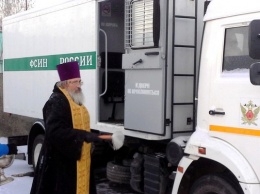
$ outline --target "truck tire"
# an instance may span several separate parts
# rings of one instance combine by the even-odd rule
[[[40,134],[41,135],[36,136],[36,138],[35,138],[33,143],[32,154],[33,167],[35,170],[37,163],[38,159],[43,143],[44,139],[44,135]]]
[[[203,176],[196,181],[195,182],[192,187],[190,193],[191,194],[207,194],[211,193],[218,194],[241,194],[241,193],[238,188],[239,184],[237,187],[233,182],[227,180],[223,177],[219,175],[213,174],[215,175],[207,175]]]
[[[130,168],[129,166],[125,166],[118,164],[113,163],[115,162],[108,162],[107,165],[107,179],[111,181],[112,182],[120,183],[125,184],[130,184],[130,180],[131,176],[130,172]]]

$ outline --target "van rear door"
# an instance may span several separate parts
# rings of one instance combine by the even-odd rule
[[[165,127],[165,115],[166,77],[165,46],[165,40],[164,38],[166,33],[165,26],[165,17],[166,9],[159,0],[134,1],[128,0],[126,4],[125,43],[125,45],[127,52],[123,56],[123,67],[125,70],[125,119],[124,123],[125,129],[139,131],[154,134],[163,134]]]

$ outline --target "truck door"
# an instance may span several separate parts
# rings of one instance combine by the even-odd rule
[[[253,153],[257,153],[260,145],[259,140],[259,111],[260,109],[259,88],[250,83],[249,74],[249,66],[257,61],[249,57],[248,46],[248,27],[246,22],[232,26],[228,25],[222,30],[215,30],[214,34],[210,34],[210,36],[215,36],[217,41],[221,40],[216,37],[225,37],[224,44],[223,60],[216,60],[218,65],[214,65],[210,77],[211,77],[210,98],[210,105],[207,113],[209,114],[209,125],[210,135],[223,140],[234,147],[243,155],[255,171],[260,173],[260,169],[259,165],[260,159],[255,157]],[[207,48],[209,51],[212,50],[216,51],[222,44],[210,42],[211,48]],[[209,52],[204,55],[210,56]],[[223,49],[219,49],[220,52]]]
[[[125,22],[125,47],[126,51],[123,55],[123,62],[122,67],[125,71],[125,113],[124,125],[125,129],[139,131],[154,134],[163,134],[165,126],[165,113],[166,81],[166,59],[165,61],[166,46],[165,39],[166,35],[165,24],[166,6],[164,5],[167,1],[153,0],[127,0],[125,8],[126,15]]]
[[[248,45],[248,26],[244,25],[228,26],[222,30],[225,30],[217,34],[224,35],[224,45],[222,61],[218,60],[219,65],[215,65],[211,77],[212,81],[210,94],[211,94],[210,102],[211,106],[209,110],[211,124],[216,125],[221,117],[223,119],[221,125],[237,127],[252,127],[256,125],[258,119],[252,119],[245,114],[252,111],[259,106],[259,102],[258,98],[259,94],[254,86],[250,83],[249,76],[249,66],[256,61],[249,56]]]

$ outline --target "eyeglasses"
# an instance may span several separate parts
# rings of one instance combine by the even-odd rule
[[[70,81],[68,82],[69,84],[78,85],[83,85],[83,82],[81,81],[76,81],[78,80],[74,81]]]

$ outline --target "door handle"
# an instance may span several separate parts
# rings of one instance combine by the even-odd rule
[[[225,115],[225,112],[221,112],[213,110],[210,110],[209,113],[211,115]]]
[[[108,65],[107,56],[107,52],[108,54],[107,49],[107,39],[108,41],[107,36],[107,34],[104,30],[100,29],[100,31],[104,34],[105,40],[105,88],[103,93],[99,95],[100,97],[104,95],[107,91],[107,87],[108,73],[107,75],[108,70],[107,63]]]
[[[149,56],[154,55],[159,55],[159,52],[146,52],[145,55]]]
[[[144,60],[140,59],[139,60],[133,63],[133,65],[135,65],[139,63],[142,63],[143,61]]]

